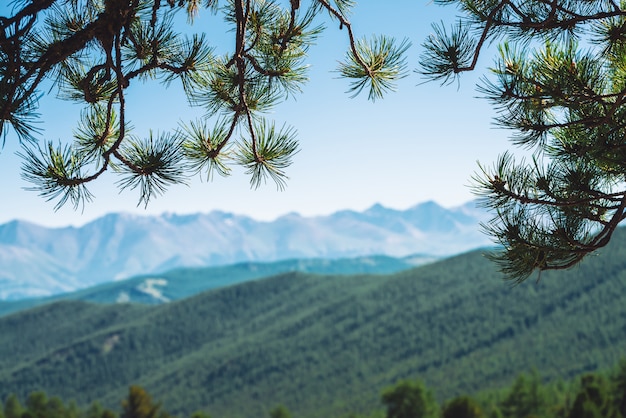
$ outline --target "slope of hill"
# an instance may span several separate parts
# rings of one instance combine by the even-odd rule
[[[141,384],[174,413],[186,414],[201,408],[216,417],[263,417],[272,406],[283,402],[297,417],[337,416],[346,411],[365,411],[378,405],[379,390],[401,378],[423,378],[440,396],[446,398],[508,383],[517,373],[535,366],[548,378],[568,377],[586,371],[615,364],[622,355],[626,339],[624,295],[626,291],[626,234],[620,229],[609,247],[571,271],[545,274],[537,285],[531,280],[515,288],[502,280],[479,251],[392,275],[320,276],[296,272],[215,290],[184,300],[153,307],[128,304],[108,306],[77,302],[61,302],[0,318],[0,398],[13,391],[22,396],[36,389],[83,403],[99,398],[115,408],[129,384]]]
[[[59,300],[78,300],[102,303],[128,303],[157,304],[169,302],[194,295],[203,291],[293,271],[339,275],[364,273],[371,274],[386,274],[393,273],[420,265],[435,261],[436,257],[415,255],[407,258],[396,258],[385,256],[371,256],[346,259],[320,259],[286,260],[270,263],[248,262],[225,266],[198,268],[182,268],[156,275],[139,276],[124,280],[101,284],[89,288],[42,298],[31,298],[7,301],[0,300],[0,316]]]
[[[247,217],[220,212],[190,215],[164,215],[156,217],[143,217],[112,213],[79,228],[72,227],[51,229],[20,221],[14,221],[0,226],[0,298],[17,299],[25,296],[50,295],[144,274],[155,274],[181,267],[201,267],[223,265],[249,261],[262,262],[309,258],[347,258],[377,254],[399,257],[417,253],[436,255],[450,255],[488,244],[488,238],[479,232],[478,223],[486,216],[484,212],[475,210],[473,203],[453,209],[445,209],[430,201],[404,211],[390,209],[377,205],[363,212],[343,211],[327,216],[305,218],[295,214],[286,215],[271,222],[259,222]],[[16,264],[7,252],[23,251],[28,264]],[[34,273],[29,276],[24,269],[25,265]]]

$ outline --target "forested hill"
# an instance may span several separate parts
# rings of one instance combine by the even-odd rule
[[[156,275],[144,275],[98,285],[77,291],[41,298],[34,298],[11,301],[0,300],[0,316],[60,300],[79,300],[102,303],[133,302],[145,304],[159,304],[189,297],[207,290],[293,271],[339,275],[363,273],[374,274],[390,274],[434,261],[437,257],[422,255],[415,255],[410,257],[398,258],[383,256],[369,256],[341,259],[296,259],[264,263],[256,262],[239,263],[232,265],[198,268],[180,268]]]
[[[153,307],[130,305],[94,305],[83,302],[61,302],[0,318],[0,398],[13,391],[22,397],[36,389],[84,404],[98,398],[115,408],[130,384],[141,384],[174,414],[203,409],[215,417],[256,417],[265,415],[272,406],[282,402],[298,417],[338,416],[343,411],[365,411],[378,406],[380,389],[402,378],[421,378],[442,398],[506,384],[518,373],[536,366],[546,378],[570,377],[583,371],[611,366],[619,360],[626,342],[626,304],[622,303],[626,288],[626,234],[620,229],[609,247],[571,271],[544,274],[537,285],[533,279],[517,287],[503,281],[479,251],[389,276],[326,276],[292,273],[207,292],[189,299]]]

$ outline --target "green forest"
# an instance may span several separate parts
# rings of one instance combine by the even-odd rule
[[[568,382],[560,381],[545,384],[537,371],[519,375],[510,386],[498,390],[484,391],[471,395],[463,394],[439,403],[431,390],[419,379],[401,381],[382,390],[380,394],[380,404],[366,413],[345,413],[336,418],[621,418],[626,417],[626,361],[622,360],[617,366],[608,371],[584,374]],[[167,406],[157,401],[142,387],[134,385],[129,387],[126,397],[122,399],[116,409],[104,408],[99,401],[93,401],[89,406],[80,407],[73,401],[66,402],[57,397],[48,397],[44,391],[31,392],[22,403],[15,394],[9,395],[0,409],[0,418],[176,418],[167,411]],[[296,418],[284,404],[277,404],[259,417],[276,418]],[[198,410],[187,416],[191,418],[219,418],[208,411]]]
[[[38,391],[85,406],[98,399],[104,407],[115,411],[130,385],[142,386],[176,416],[187,416],[200,409],[216,417],[248,418],[262,416],[274,406],[283,404],[294,416],[311,418],[369,413],[380,408],[381,389],[405,380],[420,379],[440,404],[460,396],[496,392],[513,384],[519,374],[537,368],[544,383],[577,381],[579,376],[614,367],[623,358],[626,341],[626,307],[622,297],[626,292],[626,232],[620,228],[609,245],[572,270],[543,273],[538,283],[533,279],[519,285],[505,281],[481,250],[389,275],[323,275],[294,272],[211,290],[182,300],[155,306],[135,304],[98,304],[82,301],[62,301],[0,317],[0,400],[14,393],[21,400]],[[577,392],[569,392],[568,399],[556,397],[550,403],[571,405]]]

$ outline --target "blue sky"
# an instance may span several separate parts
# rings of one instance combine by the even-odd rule
[[[365,96],[352,99],[346,92],[349,83],[333,72],[348,46],[346,32],[328,22],[326,31],[310,51],[310,79],[302,94],[276,108],[270,116],[280,126],[285,121],[298,131],[300,150],[288,172],[290,179],[284,192],[277,191],[273,182],[251,191],[248,177],[237,167],[229,178],[216,177],[211,183],[194,177],[187,186],[176,186],[152,201],[147,208],[137,206],[138,194],[134,191],[119,192],[115,186],[116,176],[110,175],[89,186],[96,199],[77,212],[69,205],[55,212],[53,202],[47,202],[34,192],[23,190],[30,185],[20,178],[20,160],[15,154],[19,147],[14,136],[9,136],[0,156],[0,173],[3,201],[0,207],[0,224],[13,219],[22,219],[49,226],[80,225],[109,212],[127,212],[143,214],[208,212],[217,209],[269,220],[290,212],[297,212],[305,216],[322,215],[343,209],[362,210],[376,203],[398,209],[404,209],[424,201],[433,200],[446,207],[456,206],[474,198],[468,186],[478,162],[490,164],[511,145],[508,141],[509,132],[494,127],[492,122],[495,114],[487,101],[477,97],[476,83],[493,61],[493,55],[482,56],[477,72],[463,75],[460,85],[441,86],[437,83],[422,84],[424,80],[413,72],[398,84],[398,91],[374,103],[367,101]],[[351,17],[357,36],[386,34],[401,39],[407,37],[413,45],[408,51],[409,68],[416,69],[422,51],[421,44],[431,31],[431,23],[442,20],[452,23],[455,17],[454,8],[437,6],[429,0],[405,0],[381,1],[359,1]],[[155,83],[150,85],[131,87],[128,100],[128,114],[137,134],[171,129],[202,114],[202,110],[189,108],[175,82],[168,90]],[[53,93],[40,101],[41,127],[46,129],[42,139],[62,140],[70,137],[80,111],[79,105],[57,100]],[[209,35],[219,50],[230,49],[232,33],[224,33],[217,21],[222,19],[205,11],[192,29],[197,32],[209,27]]]

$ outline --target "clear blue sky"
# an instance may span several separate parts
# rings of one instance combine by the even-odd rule
[[[476,83],[493,61],[493,55],[483,55],[478,72],[462,76],[460,85],[441,86],[437,83],[420,84],[424,81],[414,72],[400,82],[397,91],[374,103],[367,101],[365,96],[352,99],[345,93],[349,83],[332,72],[347,49],[346,32],[329,23],[324,34],[310,51],[310,80],[302,94],[276,108],[271,116],[280,126],[284,121],[297,129],[301,148],[288,172],[289,178],[287,189],[279,193],[272,182],[256,190],[250,190],[248,177],[237,167],[229,178],[216,177],[210,184],[194,178],[188,186],[177,186],[152,201],[147,208],[137,207],[138,195],[133,191],[117,192],[115,175],[109,175],[89,186],[96,199],[77,213],[69,205],[55,212],[53,202],[47,202],[34,192],[23,190],[30,185],[20,178],[20,159],[14,154],[19,148],[14,137],[9,136],[0,156],[0,173],[3,202],[0,206],[0,224],[16,218],[52,226],[83,224],[106,213],[120,211],[143,214],[208,212],[217,209],[269,220],[290,212],[297,212],[306,216],[327,214],[342,209],[362,210],[377,202],[391,208],[404,209],[424,201],[433,200],[448,208],[474,199],[468,186],[470,177],[477,169],[477,162],[491,164],[509,145],[509,132],[494,128],[492,121],[495,114],[486,100],[477,98]],[[443,20],[453,23],[456,10],[438,6],[427,0],[359,1],[350,19],[358,36],[380,34],[410,39],[413,45],[407,53],[410,69],[417,69],[422,43],[431,31],[431,22]],[[189,108],[175,83],[167,90],[156,84],[133,87],[129,94],[129,116],[137,134],[175,128],[179,122],[193,119],[203,111]],[[44,139],[57,140],[70,137],[80,110],[78,105],[60,101],[51,96],[42,97],[40,110]],[[219,50],[229,48],[233,34],[214,30],[210,34]],[[214,21],[222,19],[205,13],[192,29],[219,28]]]

